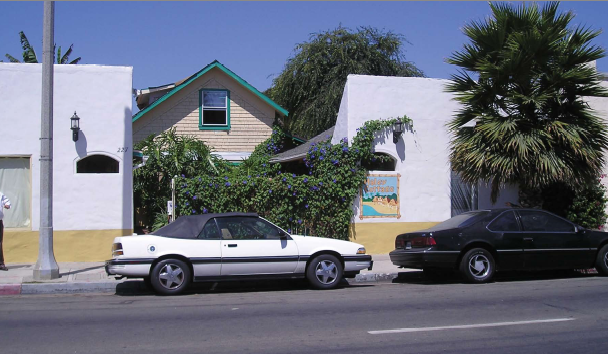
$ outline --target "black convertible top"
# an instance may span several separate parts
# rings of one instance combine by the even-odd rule
[[[173,238],[177,238],[196,239],[202,230],[207,221],[213,218],[220,217],[242,216],[253,217],[258,217],[258,213],[251,213],[232,212],[228,213],[223,213],[207,214],[184,216],[179,217],[173,222],[151,233],[151,235]]]

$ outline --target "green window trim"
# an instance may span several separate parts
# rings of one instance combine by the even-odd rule
[[[226,89],[220,89],[204,88],[199,91],[199,130],[231,130],[230,117],[230,91]],[[217,91],[226,92],[226,125],[203,125],[203,91]]]

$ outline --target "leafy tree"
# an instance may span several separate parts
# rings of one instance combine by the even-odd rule
[[[23,52],[22,54],[24,63],[39,63],[34,49],[29,42],[29,41],[23,31],[19,32],[21,45],[22,45]],[[61,45],[57,48],[54,46],[57,50],[56,55],[56,60],[57,64],[77,64],[81,60],[81,56],[71,61],[70,62],[69,57],[72,53],[73,43],[66,52],[62,53]],[[20,61],[11,55],[6,53],[5,56],[11,62],[15,63],[19,63]]]
[[[279,104],[291,113],[284,123],[286,130],[296,135],[309,138],[319,134],[335,124],[344,87],[348,74],[360,74],[390,76],[423,76],[422,71],[415,67],[413,63],[406,61],[402,49],[405,40],[403,36],[389,32],[380,31],[369,27],[360,27],[355,32],[341,26],[333,30],[312,34],[308,42],[297,44],[295,48],[295,54],[289,58],[282,73],[273,80],[273,85],[266,93]]]
[[[573,12],[558,13],[559,2],[548,2],[540,9],[537,4],[523,4],[516,6],[506,3],[490,3],[492,17],[482,21],[474,21],[464,27],[463,32],[471,39],[462,51],[456,52],[446,61],[459,67],[461,71],[452,77],[452,82],[446,89],[454,94],[463,107],[447,125],[453,134],[450,158],[453,169],[460,174],[465,182],[475,183],[479,180],[492,181],[492,200],[496,201],[500,186],[509,182],[520,185],[520,202],[526,202],[526,195],[542,195],[541,189],[556,183],[563,183],[573,189],[579,188],[596,178],[604,163],[608,139],[606,127],[585,102],[585,96],[607,97],[607,91],[600,86],[601,77],[594,68],[586,64],[605,56],[605,50],[591,43],[601,32],[584,27],[571,27]],[[474,127],[462,128],[466,123],[475,123]],[[528,203],[539,206],[542,202],[536,200]]]

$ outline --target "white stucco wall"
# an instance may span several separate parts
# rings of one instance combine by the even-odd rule
[[[589,105],[589,107],[593,110],[595,114],[602,118],[607,125],[608,123],[608,98],[602,97],[588,97],[586,100]],[[604,176],[601,181],[604,186],[608,187],[608,163],[606,163],[602,172]],[[601,84],[604,88],[608,89],[608,79],[605,79]],[[605,210],[608,215],[608,204]],[[607,153],[607,161],[608,159],[608,151]]]
[[[132,67],[84,65],[54,65],[54,75],[53,184],[53,230],[91,230],[132,229],[132,131],[131,127],[132,105]],[[29,156],[31,160],[32,190],[32,231],[38,231],[40,222],[39,210],[40,178],[41,90],[42,74],[42,64],[24,64],[0,63],[0,126],[2,130],[2,142],[0,146],[0,156]],[[91,154],[104,154],[119,161],[120,174],[76,174],[76,161]],[[73,142],[69,122],[75,110],[80,118],[80,133],[78,142]],[[118,152],[122,148],[128,148],[123,152]]]
[[[441,79],[389,77],[358,75],[349,75],[345,87],[334,133],[332,143],[338,143],[340,139],[346,137],[351,141],[365,121],[394,118],[405,115],[412,119],[415,133],[405,132],[397,144],[392,142],[392,132],[385,132],[384,136],[375,140],[375,151],[389,154],[397,160],[396,171],[401,174],[399,199],[401,219],[389,218],[358,219],[359,199],[354,203],[356,211],[355,223],[402,222],[438,222],[451,217],[449,146],[449,135],[445,125],[453,116],[459,107],[452,94],[445,92],[444,87],[448,80]],[[483,185],[480,185],[479,202],[480,207],[489,207],[493,206]],[[503,199],[514,202],[513,196],[517,194],[516,190],[507,189],[494,207],[504,207]]]

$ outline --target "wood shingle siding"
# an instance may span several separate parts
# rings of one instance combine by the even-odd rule
[[[257,145],[270,137],[276,110],[219,69],[214,68],[149,111],[133,123],[134,144],[153,134],[158,135],[174,126],[178,134],[194,136],[202,140],[215,151],[234,152],[252,152]],[[230,91],[230,130],[199,130],[199,91],[206,88],[213,89],[224,89]]]

